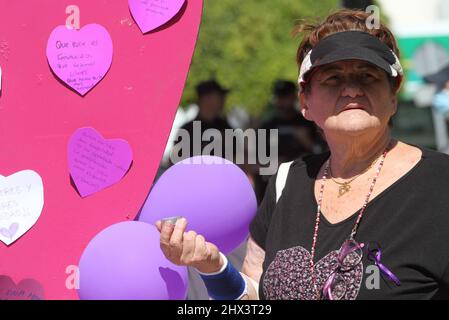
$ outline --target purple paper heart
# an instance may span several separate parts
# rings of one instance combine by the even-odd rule
[[[68,146],[68,156],[69,170],[73,180],[81,196],[85,197],[104,189],[120,181],[124,176],[130,167],[133,157],[131,148],[127,141],[120,139],[105,140],[94,128],[80,128],[71,136]]]
[[[80,30],[69,29],[65,26],[58,26],[52,32],[48,40],[47,47],[47,58],[50,66],[55,74],[70,87],[83,96],[93,88],[107,73],[112,63],[113,47],[111,36],[103,26],[96,24],[90,24],[85,26]]]
[[[138,25],[143,34],[155,29],[163,25],[169,21],[180,11],[186,0],[129,0],[128,2],[130,10],[134,19]]]
[[[23,279],[17,286],[14,282],[9,276],[0,275],[0,300],[44,300],[44,289],[40,283],[33,279]]]
[[[19,224],[17,223],[12,223],[9,228],[10,229],[2,228],[0,230],[0,234],[1,234],[5,237],[12,239],[18,230],[19,226]]]
[[[300,246],[278,251],[275,258],[268,267],[263,279],[263,289],[266,298],[276,300],[312,300],[316,299],[310,267],[310,252]],[[350,270],[342,273],[346,287],[343,300],[355,300],[360,289],[363,275],[363,264],[361,261],[357,266]],[[332,251],[315,264],[315,274],[317,287],[322,288],[325,282],[335,269],[338,263],[337,261],[338,251]]]

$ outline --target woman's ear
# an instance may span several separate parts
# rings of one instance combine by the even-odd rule
[[[396,114],[398,105],[398,102],[397,95],[394,95],[392,98],[392,107],[393,105],[392,115]]]
[[[301,107],[301,112],[303,117],[308,120],[307,117],[307,109],[303,107]]]
[[[300,109],[302,114],[305,119],[310,120],[311,120],[308,115],[308,107],[306,101],[305,95],[304,92],[300,92],[298,95],[298,97],[300,105]]]

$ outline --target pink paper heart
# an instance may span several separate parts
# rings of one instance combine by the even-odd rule
[[[0,300],[44,300],[44,289],[40,283],[33,279],[25,279],[21,281],[16,285],[12,279],[8,276],[0,275]]]
[[[266,299],[283,300],[313,300],[317,297],[314,289],[310,267],[310,252],[301,246],[298,246],[278,251],[274,259],[268,267],[263,279],[263,288]],[[357,266],[350,270],[342,273],[346,286],[344,300],[355,300],[360,289],[363,275],[363,264],[361,261]],[[315,264],[315,274],[317,287],[321,289],[329,276],[335,269],[337,265],[337,261],[338,251],[332,251]]]
[[[146,33],[155,29],[163,25],[169,21],[180,11],[186,0],[129,0],[128,2],[131,13],[142,32]]]
[[[2,228],[0,229],[0,233],[4,236],[8,238],[12,239],[18,230],[19,226],[19,224],[17,223],[12,223],[9,228],[10,229]]]
[[[110,34],[103,26],[96,24],[90,24],[85,26],[80,30],[70,29],[65,26],[58,26],[52,32],[47,43],[47,59],[54,73],[65,83],[83,96],[93,88],[99,81],[103,79],[112,64],[113,48],[112,40]]]
[[[69,170],[72,177],[81,196],[85,197],[102,190],[120,181],[129,169],[133,157],[131,148],[127,141],[120,139],[105,140],[94,128],[81,128],[76,131],[70,139],[68,146],[68,156]]]
[[[74,270],[86,246],[97,233],[113,224],[134,219],[145,201],[160,163],[182,94],[197,39],[203,6],[203,0],[190,0],[174,23],[158,32],[142,35],[131,16],[127,1],[107,0],[75,0],[81,11],[81,21],[98,23],[106,27],[114,41],[114,62],[105,79],[83,98],[62,86],[49,67],[45,52],[49,33],[58,25],[64,24],[67,17],[66,8],[70,2],[58,0],[27,0],[25,6],[23,1],[0,1],[0,44],[5,54],[0,54],[0,63],[3,73],[3,85],[0,100],[0,175],[8,176],[25,168],[38,172],[45,186],[45,205],[37,223],[20,240],[7,247],[0,241],[0,274],[6,274],[15,279],[36,278],[45,288],[45,299],[78,299]],[[68,173],[67,152],[69,139],[76,130],[85,127],[93,127],[107,138],[121,138],[129,142],[133,150],[133,166],[120,182],[90,197],[81,198],[71,185]]]

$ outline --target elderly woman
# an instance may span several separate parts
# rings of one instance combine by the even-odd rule
[[[300,67],[299,96],[304,117],[315,122],[322,130],[331,151],[324,154],[308,156],[282,166],[278,174],[271,179],[263,201],[251,225],[246,257],[241,272],[236,271],[217,247],[193,231],[185,232],[187,221],[181,218],[174,224],[157,222],[158,227],[161,231],[161,247],[168,259],[177,264],[193,266],[199,270],[212,299],[428,299],[449,298],[449,156],[398,141],[391,137],[390,120],[396,111],[398,90],[402,80],[402,69],[398,59],[399,54],[393,34],[382,24],[379,29],[369,29],[366,23],[368,16],[365,12],[343,10],[330,15],[320,25],[304,25],[301,30],[305,35],[298,49],[297,62]],[[282,190],[282,176],[286,176],[285,186]]]

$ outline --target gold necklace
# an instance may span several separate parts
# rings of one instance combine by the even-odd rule
[[[370,166],[361,173],[357,175],[348,181],[343,182],[339,182],[334,179],[333,176],[332,171],[329,160],[329,171],[331,180],[335,183],[339,185],[339,192],[338,197],[340,197],[349,192],[351,188],[350,183],[351,183],[360,176],[370,170],[380,157],[378,157],[372,162]]]

